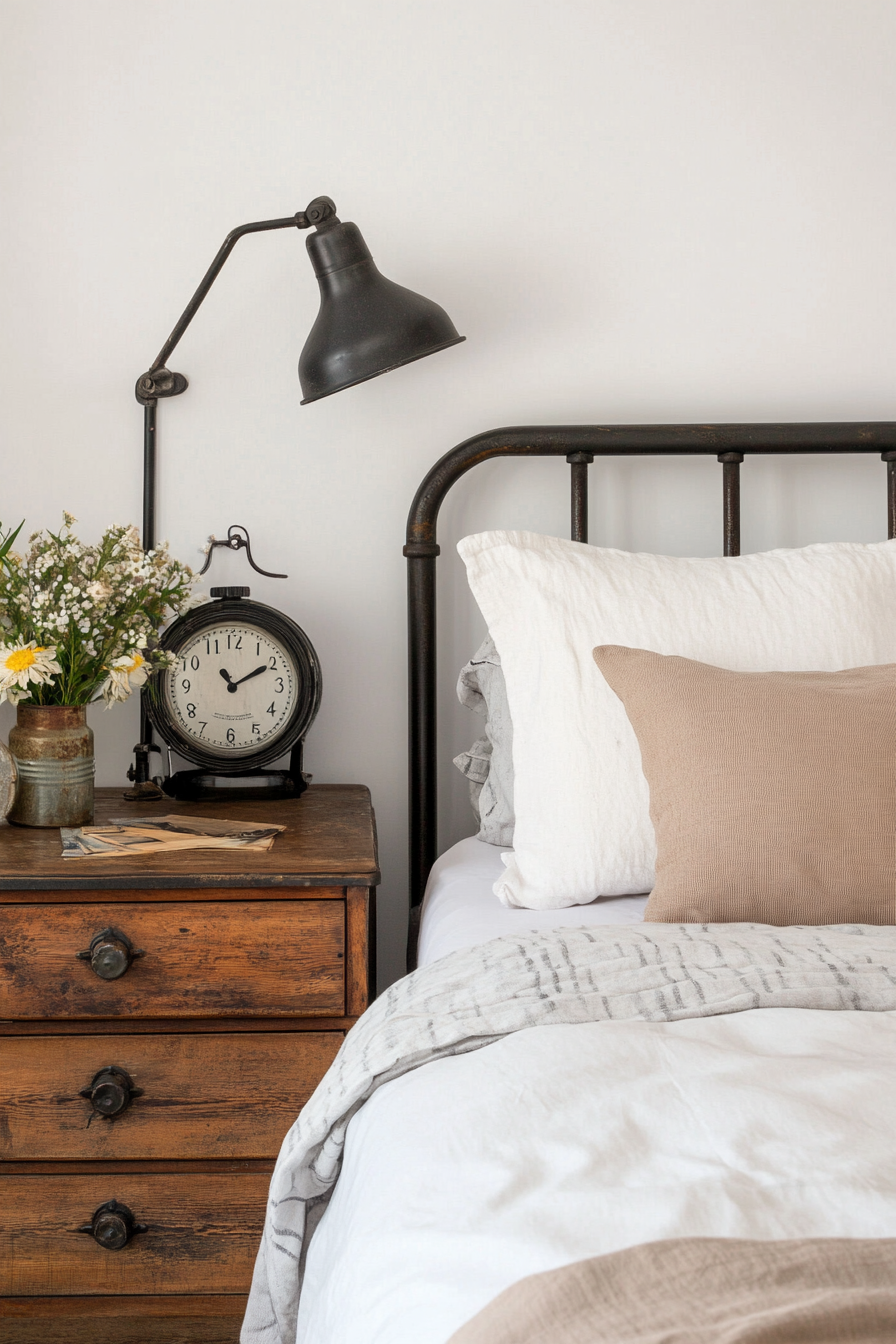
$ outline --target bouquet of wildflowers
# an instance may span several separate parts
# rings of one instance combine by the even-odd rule
[[[65,512],[59,535],[48,531],[32,534],[24,558],[11,549],[16,533],[0,534],[0,702],[82,706],[102,697],[109,704],[126,699],[156,669],[172,667],[174,658],[156,646],[158,630],[193,604],[193,571],[170,556],[166,544],[144,554],[135,527],[109,526],[96,546],[85,545],[71,533],[75,519]]]

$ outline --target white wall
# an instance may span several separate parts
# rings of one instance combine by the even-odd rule
[[[264,567],[290,573],[289,583],[253,580],[254,595],[284,607],[313,637],[325,671],[325,702],[307,745],[307,764],[319,781],[365,781],[372,787],[382,840],[381,984],[401,972],[405,902],[405,744],[404,521],[416,485],[433,460],[468,435],[507,423],[892,418],[896,294],[892,232],[896,201],[896,7],[887,0],[258,0],[78,0],[4,0],[2,7],[2,482],[0,519],[54,525],[65,506],[90,536],[111,520],[140,520],[141,416],[132,392],[230,227],[295,212],[323,192],[361,227],[383,273],[442,302],[468,343],[301,410],[295,365],[318,301],[302,235],[274,234],[241,241],[172,363],[192,384],[184,398],[160,406],[160,532],[190,562],[208,533],[247,524]],[[745,549],[844,537],[873,540],[885,535],[883,469],[878,460],[748,463],[744,470]],[[633,548],[710,554],[719,548],[719,467],[685,459],[652,473],[646,464],[594,467],[592,540]],[[453,539],[488,524],[566,531],[566,467],[536,462],[490,464],[466,480],[448,503],[442,524],[446,701],[481,626],[463,596]],[[138,731],[135,710],[93,711],[101,783],[119,783]],[[444,715],[444,840],[469,829],[463,783],[446,762],[471,736],[475,723],[459,708]],[[214,578],[237,581],[238,565],[221,563]]]

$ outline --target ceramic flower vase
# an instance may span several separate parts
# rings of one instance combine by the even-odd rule
[[[15,799],[7,817],[8,822],[24,826],[43,827],[74,827],[91,823],[94,815],[94,735],[86,720],[86,708],[80,707],[18,704],[16,725],[9,734],[9,749],[14,759],[18,778]]]

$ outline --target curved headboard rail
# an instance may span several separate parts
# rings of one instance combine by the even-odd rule
[[[571,532],[574,540],[587,541],[587,470],[594,457],[715,455],[723,467],[723,534],[725,555],[739,555],[739,467],[745,455],[879,453],[887,464],[888,538],[896,537],[896,422],[880,422],[529,426],[501,428],[472,437],[449,451],[432,467],[418,489],[409,513],[404,554],[408,561],[409,718],[409,823],[411,913],[408,944],[409,969],[415,964],[420,907],[430,869],[437,855],[436,662],[436,559],[440,551],[436,538],[439,509],[449,489],[474,466],[498,456],[553,456],[566,458],[572,467]]]

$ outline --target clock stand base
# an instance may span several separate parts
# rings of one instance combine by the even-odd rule
[[[297,781],[289,771],[276,770],[255,772],[244,775],[221,775],[198,769],[178,772],[163,781],[162,787],[166,796],[182,801],[212,801],[275,800],[300,797],[308,786],[301,773]]]
[[[302,770],[302,745],[301,741],[292,749],[288,770],[271,769],[224,774],[202,769],[178,771],[163,781],[162,788],[167,796],[182,801],[217,801],[276,800],[300,797],[307,789],[310,778]]]

